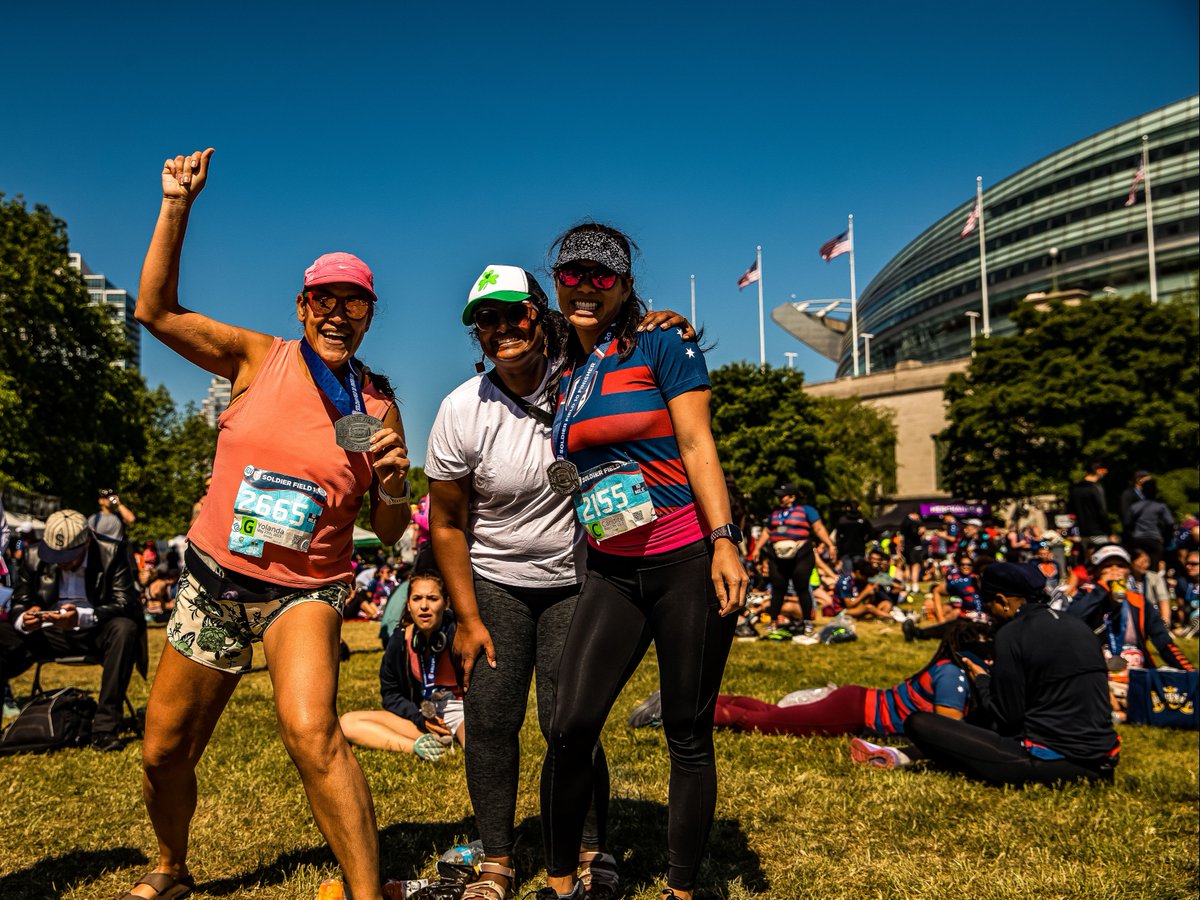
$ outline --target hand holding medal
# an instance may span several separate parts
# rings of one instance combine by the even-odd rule
[[[380,427],[369,436],[367,449],[374,455],[372,465],[380,485],[390,496],[399,497],[405,493],[407,475],[411,465],[402,433],[381,422]]]

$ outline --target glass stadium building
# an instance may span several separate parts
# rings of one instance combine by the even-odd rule
[[[1013,331],[1010,313],[1028,294],[1053,291],[1088,294],[1149,292],[1149,271],[1144,184],[1137,184],[1136,203],[1127,207],[1133,177],[1141,161],[1142,136],[1147,134],[1158,295],[1161,300],[1196,291],[1200,256],[1200,98],[1193,96],[1123,123],[1064,148],[984,190],[983,202],[991,331],[999,336]],[[965,313],[981,311],[979,243],[977,233],[960,237],[975,202],[973,197],[924,231],[881,269],[858,299],[859,332],[871,334],[872,371],[890,370],[906,359],[926,363],[968,356],[970,349],[970,320]],[[787,303],[772,312],[773,319],[798,338],[838,362],[838,377],[852,374],[850,337],[845,320],[822,317]]]

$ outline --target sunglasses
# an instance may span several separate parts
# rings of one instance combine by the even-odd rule
[[[566,287],[576,287],[586,276],[597,290],[607,290],[613,287],[618,276],[615,272],[604,266],[595,266],[587,268],[573,264],[566,264],[555,271],[555,278]]]
[[[482,331],[490,331],[499,328],[502,321],[510,327],[517,327],[526,322],[536,318],[534,311],[530,304],[522,302],[505,304],[501,307],[486,307],[478,308],[473,312],[472,319],[476,328]]]
[[[372,307],[373,301],[369,298],[357,295],[345,298],[341,298],[325,293],[314,291],[308,291],[303,294],[306,301],[315,314],[322,316],[328,316],[332,314],[339,302],[343,303],[346,317],[351,320],[361,320],[367,316]]]

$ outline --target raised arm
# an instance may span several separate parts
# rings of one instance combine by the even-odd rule
[[[249,384],[271,345],[272,336],[226,324],[185,308],[179,303],[178,288],[181,252],[191,207],[206,184],[213,148],[166,160],[162,172],[163,197],[159,215],[143,267],[135,316],[156,338],[197,366],[231,381],[233,397],[239,395]]]

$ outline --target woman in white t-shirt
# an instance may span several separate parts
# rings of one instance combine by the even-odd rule
[[[489,265],[472,286],[462,318],[495,368],[460,385],[443,401],[429,439],[425,472],[430,481],[430,525],[434,554],[458,618],[454,647],[462,662],[467,732],[466,776],[485,856],[480,879],[468,887],[463,900],[505,900],[513,886],[512,852],[519,767],[519,731],[524,720],[531,676],[536,671],[538,719],[544,737],[549,731],[556,668],[581,585],[585,550],[570,498],[551,491],[545,470],[554,460],[550,435],[561,350],[569,327],[530,273],[514,266]],[[594,754],[594,795],[580,852],[581,881],[594,897],[614,896],[618,881],[614,857],[604,851],[609,771],[599,743]],[[687,325],[678,315],[663,310],[644,321],[643,328]]]

